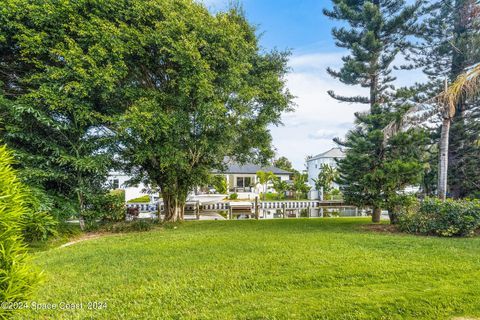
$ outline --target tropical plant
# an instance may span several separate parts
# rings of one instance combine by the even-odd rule
[[[265,195],[267,193],[268,183],[273,182],[276,177],[272,172],[259,171],[256,173],[257,179],[257,183],[261,184],[263,187],[263,198],[264,202],[266,200]]]
[[[306,197],[311,187],[307,184],[308,179],[308,175],[304,173],[295,173],[293,177],[293,182],[291,186],[291,189],[294,193],[297,200],[301,197]]]
[[[466,99],[473,98],[479,95],[480,91],[480,63],[467,69],[464,73],[460,74],[452,84],[441,94],[439,98],[440,102],[446,106],[450,110],[454,110],[457,105],[462,99]]]
[[[228,184],[225,176],[223,175],[213,175],[211,178],[211,183],[212,185],[218,193],[222,194],[226,194],[228,191]]]
[[[322,164],[317,179],[313,179],[315,186],[316,190],[320,191],[323,193],[328,193],[332,190],[333,186],[333,182],[339,177],[338,172],[336,169],[327,164]]]
[[[277,199],[282,199],[285,197],[285,193],[288,191],[290,186],[289,186],[288,182],[283,180],[279,177],[274,176],[276,177],[272,180],[273,187],[277,193]]]
[[[11,154],[4,146],[0,146],[0,301],[5,302],[25,302],[30,296],[34,287],[39,280],[39,274],[31,266],[27,254],[27,249],[24,243],[22,232],[24,228],[24,216],[29,212],[27,196],[28,191],[16,176],[16,172],[12,169],[13,158]],[[2,306],[0,309],[0,318],[5,319],[9,317],[15,309]]]
[[[57,236],[58,232],[57,230],[58,222],[54,217],[49,214],[45,212],[36,212],[32,210],[28,210],[22,218],[24,226],[24,239],[29,242],[40,241],[44,241],[51,237]]]

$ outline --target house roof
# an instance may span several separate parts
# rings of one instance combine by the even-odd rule
[[[278,175],[288,175],[293,173],[273,166],[262,166],[251,163],[247,163],[242,165],[234,162],[228,162],[227,165],[227,170],[221,173],[232,174],[256,174],[258,171],[271,172]]]
[[[343,158],[345,157],[345,153],[343,152],[341,148],[333,148],[323,153],[316,155],[313,157],[307,160],[307,161],[318,160],[316,159],[327,158]]]

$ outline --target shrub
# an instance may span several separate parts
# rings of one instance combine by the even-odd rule
[[[229,200],[236,200],[238,199],[238,195],[237,193],[233,193],[229,195]]]
[[[477,191],[472,193],[467,197],[471,199],[476,199],[480,200],[480,191]]]
[[[212,185],[215,189],[217,193],[222,194],[226,194],[228,191],[228,185],[225,176],[221,175],[213,175],[211,178],[211,183]]]
[[[228,211],[223,210],[221,211],[216,212],[221,216],[226,219],[228,219],[228,215],[229,215]]]
[[[89,199],[89,205],[87,210],[85,211],[84,216],[87,231],[88,230],[94,230],[97,226],[97,222],[105,222],[107,221],[112,222],[121,221],[125,220],[126,211],[124,198],[124,194],[115,192],[116,193],[111,193],[101,194]]]
[[[133,232],[149,231],[159,223],[155,220],[139,219],[134,221],[126,222],[108,223],[102,226],[99,230],[116,233]]]
[[[45,212],[37,212],[29,211],[23,216],[24,230],[24,236],[25,240],[29,242],[40,241],[46,241],[49,237],[58,235],[57,227],[58,221],[54,217]]]
[[[11,166],[13,159],[10,153],[7,151],[5,146],[1,146],[0,149],[0,252],[0,302],[20,302],[28,299],[34,286],[39,281],[39,274],[31,269],[22,235],[23,227],[23,223],[22,218],[28,211],[26,195],[28,194],[28,190],[19,182],[14,171]],[[0,319],[9,317],[13,311],[7,308],[0,308]]]
[[[261,193],[259,199],[262,199],[266,201],[271,201],[278,200],[282,198],[282,195],[280,195],[277,193],[268,192],[266,193]]]
[[[77,202],[69,198],[51,194],[47,191],[41,188],[35,187],[30,187],[29,192],[28,200],[28,204],[34,211],[41,212],[45,212],[54,217],[58,221],[65,221],[71,218],[76,216],[78,211],[78,206]]]
[[[480,228],[480,203],[477,199],[472,201],[466,200],[447,200],[443,202],[437,199],[428,198],[419,204],[417,211],[399,216],[399,226],[401,230],[406,232],[449,237],[454,236],[472,236],[476,230]]]
[[[390,197],[386,205],[388,212],[391,224],[398,224],[400,216],[406,216],[417,211],[419,203],[417,197],[410,194],[401,194],[394,196]]]
[[[128,203],[150,203],[150,197],[149,195],[145,195],[143,196],[129,200]]]

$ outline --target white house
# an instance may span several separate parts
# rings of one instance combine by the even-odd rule
[[[109,172],[108,182],[108,186],[113,190],[117,189],[121,189],[125,190],[125,195],[126,201],[146,195],[146,193],[142,192],[146,189],[145,185],[141,184],[134,187],[127,187],[126,183],[131,177],[122,172]]]
[[[264,191],[265,186],[259,184],[256,175],[258,171],[271,172],[282,180],[286,181],[290,180],[291,172],[272,166],[262,166],[250,163],[241,165],[234,162],[227,162],[225,172],[212,172],[215,174],[219,174],[224,175],[227,181],[228,188],[229,193],[237,193],[239,198],[252,199]],[[111,189],[124,189],[126,201],[146,195],[147,195],[146,191],[148,188],[142,184],[135,186],[126,186],[126,182],[131,178],[129,176],[121,172],[110,172],[108,179],[108,183]],[[273,186],[269,183],[267,186],[267,192]]]
[[[223,173],[226,177],[230,192],[249,192],[257,194],[268,190],[271,186],[271,184],[267,185],[267,190],[264,190],[264,187],[258,183],[256,174],[258,171],[271,172],[283,181],[287,181],[290,180],[291,172],[272,166],[263,167],[258,165],[249,163],[242,165],[233,162],[227,164],[227,170]]]
[[[313,179],[317,179],[323,164],[327,164],[334,168],[337,166],[336,159],[340,159],[345,157],[345,153],[339,148],[333,148],[323,153],[319,154],[307,159],[307,163],[308,183],[312,188],[309,195],[309,199],[318,199],[318,190],[315,189],[315,184]]]

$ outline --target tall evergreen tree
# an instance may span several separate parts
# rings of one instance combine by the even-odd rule
[[[421,86],[421,91],[430,97],[435,96],[444,89],[444,82],[447,78],[451,83],[468,67],[480,61],[480,39],[479,35],[480,9],[477,0],[439,0],[429,4],[424,8],[427,15],[418,35],[422,40],[409,58],[415,62],[413,67],[421,67],[429,79],[429,82]],[[475,179],[480,173],[480,163],[475,156],[480,150],[474,142],[478,133],[479,128],[478,110],[479,106],[478,101],[473,100],[459,99],[452,117],[448,145],[448,184],[449,194],[456,198],[463,197],[475,191]],[[472,167],[477,168],[471,171]]]
[[[379,222],[382,207],[387,203],[390,196],[407,185],[416,182],[419,176],[420,164],[408,154],[402,158],[403,145],[412,143],[408,135],[402,134],[403,139],[394,139],[385,145],[382,129],[397,116],[398,111],[390,102],[394,100],[395,91],[392,83],[395,79],[391,74],[392,70],[391,66],[396,56],[409,47],[408,35],[412,33],[416,24],[418,3],[409,6],[403,1],[381,0],[365,1],[333,0],[333,10],[323,10],[326,16],[349,23],[349,27],[334,28],[332,32],[338,47],[349,49],[350,55],[343,57],[343,67],[338,71],[328,69],[329,74],[348,85],[358,85],[369,89],[369,96],[342,97],[329,90],[331,97],[343,102],[367,103],[370,107],[368,112],[356,115],[356,128],[348,134],[345,141],[335,140],[346,149],[346,158],[339,161],[339,183],[347,201],[361,205],[368,205],[374,207],[372,221]],[[397,159],[388,157],[395,154]]]

